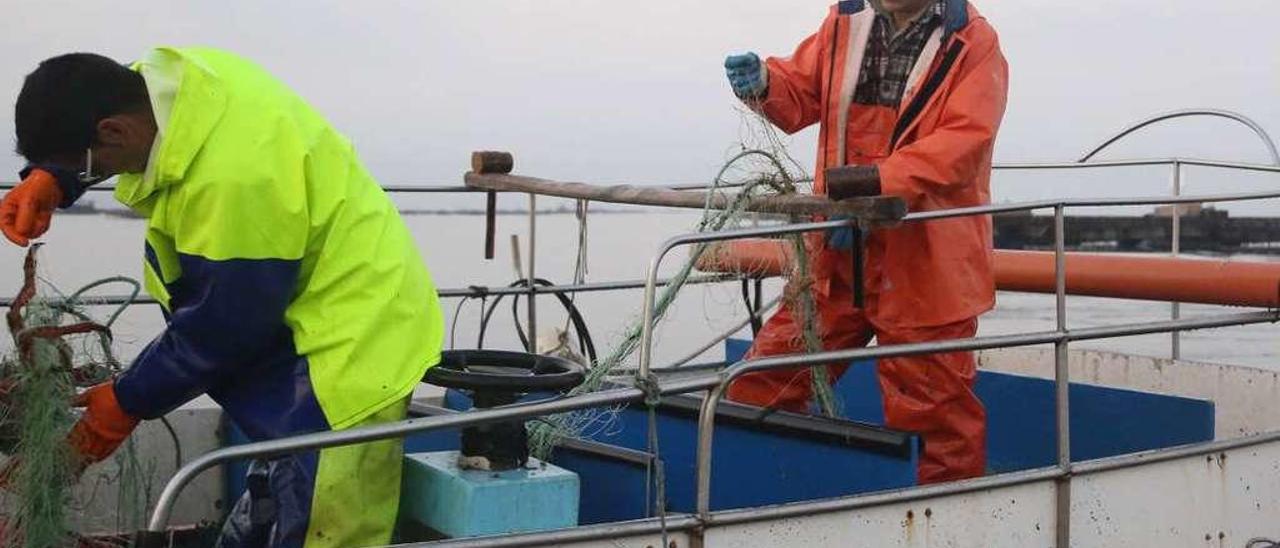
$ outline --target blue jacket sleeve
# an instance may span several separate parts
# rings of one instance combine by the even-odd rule
[[[201,256],[179,253],[181,274],[171,291],[171,308],[168,328],[138,356],[131,367],[116,380],[116,393],[122,408],[131,415],[145,419],[159,417],[214,387],[221,381],[280,351],[294,352],[291,332],[284,320],[285,312],[295,293],[301,261],[285,259],[239,259],[213,260]]]

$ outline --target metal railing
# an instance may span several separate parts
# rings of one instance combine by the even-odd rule
[[[1073,163],[1008,163],[995,165],[996,170],[1074,169],[1172,165],[1174,197],[1048,200],[909,214],[903,222],[923,222],[946,218],[1052,208],[1055,219],[1055,274],[1056,330],[1049,331],[773,357],[740,362],[717,373],[659,382],[658,389],[663,396],[709,390],[699,415],[696,472],[696,514],[671,516],[665,525],[649,520],[614,526],[514,536],[507,540],[485,539],[486,545],[523,545],[530,542],[554,542],[673,530],[698,532],[714,526],[872,506],[1048,480],[1057,482],[1057,545],[1069,546],[1071,477],[1153,461],[1149,455],[1126,456],[1076,467],[1070,462],[1067,352],[1070,342],[1280,321],[1280,311],[1256,311],[1185,320],[1175,316],[1168,321],[1068,330],[1066,316],[1064,219],[1066,208],[1220,202],[1280,198],[1280,192],[1181,196],[1180,178],[1183,166],[1195,166],[1280,174],[1280,153],[1258,125],[1238,115],[1216,111],[1183,111],[1161,115],[1130,127]],[[1058,459],[1055,467],[1006,474],[930,487],[765,508],[710,512],[711,460],[715,410],[731,382],[745,373],[796,367],[813,367],[835,362],[936,353],[1018,347],[1044,344],[1055,344],[1054,372]],[[645,394],[638,388],[619,388],[593,393],[453,415],[421,418],[355,429],[319,433],[223,448],[205,454],[184,465],[166,484],[146,527],[153,535],[164,532],[178,495],[202,471],[229,462],[401,437],[438,430],[532,418],[542,415],[643,401]],[[1092,156],[1125,136],[1160,120],[1197,115],[1222,116],[1248,125],[1266,144],[1276,166],[1186,158],[1092,161]],[[842,220],[683,235],[666,241],[650,263],[645,280],[561,286],[445,289],[441,297],[477,297],[506,294],[547,294],[644,288],[644,325],[637,379],[652,373],[653,304],[656,287],[670,281],[657,278],[662,261],[673,248],[691,244],[818,231],[849,225]],[[1235,447],[1280,441],[1280,433],[1253,438],[1157,452],[1172,455],[1201,455]],[[470,193],[476,190],[463,186],[387,186],[388,193]],[[535,250],[536,210],[531,199],[529,211],[530,258]],[[693,278],[694,284],[736,280],[740,277],[718,275]],[[121,304],[121,296],[95,299],[97,304]],[[1174,207],[1175,247],[1179,211]],[[531,280],[536,274],[531,260],[527,274]],[[706,186],[689,185],[674,188],[696,190]],[[112,191],[111,187],[94,187],[92,192]],[[531,305],[529,323],[537,321]]]
[[[1184,166],[1197,166],[1280,173],[1280,154],[1275,143],[1262,126],[1250,118],[1239,113],[1217,109],[1184,109],[1157,114],[1137,122],[1117,132],[1083,155],[1075,163],[1059,164],[1006,164],[993,166],[997,170],[1040,169],[1067,169],[1085,167],[1143,166],[1171,165],[1171,193],[1174,198],[1182,196],[1182,178]],[[1093,158],[1111,146],[1142,129],[1160,122],[1191,117],[1216,117],[1236,122],[1252,131],[1267,151],[1272,163],[1267,165],[1175,158],[1163,160],[1142,160],[1093,162]],[[1177,258],[1181,251],[1181,230],[1182,210],[1174,205],[1171,212],[1170,255]],[[1181,343],[1180,334],[1176,332],[1170,336],[1170,357],[1175,360],[1181,358]],[[1170,317],[1177,320],[1181,315],[1181,304],[1173,301],[1170,305]]]
[[[523,286],[471,286],[463,288],[444,288],[437,291],[439,298],[481,298],[493,296],[574,294],[624,290],[645,288],[646,280],[636,280],[602,282],[529,287]],[[141,296],[132,298],[124,295],[110,295],[106,296],[81,297],[76,304],[82,306],[117,306],[127,304],[159,305],[159,301],[152,297]],[[682,283],[696,285],[742,281],[744,277],[733,274],[710,274],[690,277]],[[0,296],[0,308],[6,308],[12,305],[13,298]],[[660,286],[669,285],[674,280],[667,278],[657,281]]]
[[[710,515],[711,444],[716,410],[731,382],[745,373],[790,367],[821,366],[831,363],[846,363],[853,360],[1043,344],[1055,344],[1055,414],[1058,458],[1057,473],[1052,476],[1058,483],[1057,516],[1057,546],[1070,546],[1069,526],[1071,474],[1070,443],[1068,345],[1071,341],[1157,333],[1175,333],[1185,330],[1280,321],[1280,312],[1274,311],[1186,321],[1182,320],[1068,332],[1066,320],[1065,211],[1068,207],[1126,206],[1192,202],[1206,203],[1280,198],[1280,192],[1261,193],[1213,195],[1209,196],[1049,200],[1027,203],[974,207],[912,214],[903,219],[904,223],[997,213],[1052,208],[1054,213],[1056,330],[1048,333],[965,339],[793,356],[767,358],[738,363],[720,374],[719,382],[704,401],[699,417],[696,474],[696,516],[705,523]],[[644,297],[643,326],[637,384],[651,373],[653,315],[657,276],[664,258],[677,247],[738,239],[795,234],[849,226],[850,221],[830,221],[708,233],[686,234],[666,240],[650,263]]]
[[[998,485],[1002,482],[1053,479],[1059,482],[1059,539],[1069,539],[1070,483],[1072,472],[1067,436],[1070,427],[1064,394],[1069,381],[1065,360],[1068,342],[1280,321],[1280,311],[1245,312],[1202,318],[1067,330],[1065,319],[1065,247],[1060,233],[1066,207],[1155,203],[1169,198],[1067,200],[981,207],[908,216],[907,223],[948,217],[989,214],[993,212],[1053,208],[1057,222],[1058,329],[1053,331],[973,338],[785,356],[743,361],[717,374],[659,382],[658,391],[664,395],[710,390],[700,414],[698,429],[697,480],[697,512],[692,523],[704,527],[718,523],[709,510],[711,446],[716,406],[732,380],[748,372],[818,365],[862,359],[1050,344],[1056,344],[1055,382],[1057,389],[1059,461],[1055,469],[1037,471],[1029,480],[1026,474],[988,478],[986,483],[965,482],[930,489],[929,493],[966,489],[973,485]],[[156,535],[164,532],[178,493],[198,474],[214,466],[239,459],[271,457],[283,454],[406,436],[431,431],[530,418],[550,414],[643,401],[645,393],[638,388],[630,387],[448,416],[431,417],[347,430],[312,434],[218,449],[206,454],[181,467],[165,487],[148,522],[148,531]],[[651,318],[659,264],[671,249],[685,244],[816,231],[846,226],[848,222],[834,221],[685,235],[668,240],[653,259],[645,285],[645,318]],[[1218,201],[1280,198],[1280,192],[1259,194],[1186,197],[1182,200]],[[643,376],[650,372],[652,333],[643,337],[641,365],[636,374]],[[876,495],[886,503],[920,496],[916,489],[889,495]],[[556,533],[548,533],[539,538],[555,538]],[[570,538],[576,533],[560,532]]]

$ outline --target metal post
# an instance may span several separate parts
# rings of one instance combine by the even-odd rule
[[[1179,204],[1172,204],[1171,249],[1171,255],[1176,258],[1180,253],[1181,213]],[[1181,162],[1175,160],[1173,164],[1172,187],[1174,198],[1181,197],[1181,175],[1182,169]],[[1181,356],[1180,332],[1174,331],[1171,335],[1171,359],[1178,360]],[[1180,303],[1174,301],[1171,305],[1171,319],[1176,320],[1180,318]]]
[[[529,331],[528,352],[533,353],[537,352],[536,344],[537,332],[536,298],[536,286],[535,282],[536,276],[535,266],[536,260],[535,254],[536,250],[536,195],[531,193],[529,197],[529,228],[527,284],[528,290],[528,327]]]
[[[714,436],[715,416],[718,405],[729,385],[732,377],[722,372],[720,382],[714,389],[710,391],[701,408],[699,417],[695,475],[695,513],[698,519],[705,524],[709,518],[710,514],[712,443]]]
[[[682,240],[678,237],[667,241],[657,255],[651,260],[646,277],[643,300],[641,340],[639,351],[639,362],[636,376],[638,380],[647,378],[650,372],[652,353],[653,323],[655,316],[655,298],[659,267],[666,254]]]
[[[1058,466],[1062,474],[1057,483],[1056,512],[1056,547],[1061,548],[1070,548],[1071,492],[1071,463],[1069,407],[1069,362],[1067,338],[1065,336],[1055,343],[1055,397],[1058,459]],[[1059,334],[1065,335],[1067,331],[1066,314],[1065,207],[1060,204],[1055,207],[1055,257],[1056,329]]]

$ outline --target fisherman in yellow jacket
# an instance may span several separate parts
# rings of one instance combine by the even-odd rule
[[[219,50],[160,48],[129,67],[98,55],[79,53],[49,58],[27,77],[16,104],[17,151],[29,162],[21,183],[0,201],[0,232],[23,247],[48,229],[55,207],[69,207],[90,184],[118,175],[115,198],[146,218],[144,273],[147,291],[162,304],[168,325],[121,376],[80,395],[86,410],[69,440],[85,465],[107,458],[141,421],[156,418],[207,392],[254,441],[403,419],[412,389],[440,358],[443,329],[436,291],[412,238],[391,201],[361,163],[350,142],[293,92],[252,62]],[[278,457],[251,466],[248,492],[232,511],[219,546],[358,546],[389,543],[397,512],[402,448],[400,441],[384,441]]]

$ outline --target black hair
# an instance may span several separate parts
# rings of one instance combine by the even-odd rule
[[[145,82],[140,74],[104,56],[88,53],[72,53],[46,59],[26,78],[15,105],[16,151],[32,163],[48,162],[51,157],[82,152],[94,142],[97,122],[108,117],[145,108],[149,103]]]

